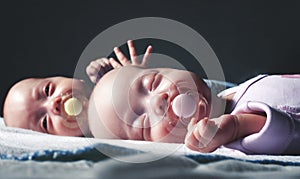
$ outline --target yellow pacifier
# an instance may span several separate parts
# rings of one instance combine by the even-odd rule
[[[64,108],[66,113],[70,116],[76,116],[80,114],[83,108],[83,104],[78,99],[74,97],[73,97],[69,99],[64,103]]]

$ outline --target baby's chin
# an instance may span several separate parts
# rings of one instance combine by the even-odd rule
[[[151,140],[154,141],[159,142],[178,143],[183,143],[184,141],[185,136],[187,132],[187,126],[186,124],[181,122],[178,118],[174,119],[163,119],[160,124],[156,124],[158,125],[152,127],[151,130]]]

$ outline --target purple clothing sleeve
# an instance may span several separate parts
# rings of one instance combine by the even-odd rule
[[[248,154],[300,154],[300,123],[298,119],[294,119],[289,113],[271,107],[261,102],[256,102],[250,101],[238,106],[231,114],[252,113],[261,113],[267,116],[266,122],[262,129],[257,133],[252,134],[231,143],[224,146],[229,148],[236,149]]]

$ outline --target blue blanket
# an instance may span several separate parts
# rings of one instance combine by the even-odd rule
[[[106,178],[113,178],[117,177],[128,178],[138,178],[146,174],[150,178],[156,177],[160,178],[171,177],[197,177],[206,176],[215,177],[226,176],[230,177],[257,176],[271,175],[283,177],[300,176],[300,156],[283,156],[261,155],[246,155],[238,151],[225,148],[221,148],[212,153],[206,154],[192,151],[181,144],[158,143],[154,142],[123,140],[103,140],[91,138],[71,137],[55,136],[32,131],[28,130],[4,127],[0,127],[0,176],[13,177],[46,177],[68,177],[72,176],[97,178],[100,176]]]

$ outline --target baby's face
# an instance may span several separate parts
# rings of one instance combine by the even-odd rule
[[[98,83],[94,89],[90,99],[89,110],[89,123],[90,129],[93,135],[98,138],[106,138],[125,139],[155,141],[176,142],[183,142],[185,136],[187,131],[187,126],[192,117],[185,119],[178,117],[174,112],[171,106],[174,99],[180,94],[190,91],[195,91],[204,99],[205,103],[198,98],[197,104],[197,110],[194,116],[200,119],[209,115],[210,109],[210,91],[204,81],[191,72],[173,69],[157,68],[159,69],[145,69],[133,66],[127,66],[108,72]]]
[[[75,80],[71,78],[59,77],[52,77],[50,78],[32,78],[23,80],[14,85],[10,90],[7,96],[4,107],[4,118],[7,126],[29,129],[36,131],[58,135],[77,136],[81,136],[84,126],[79,126],[76,119],[87,119],[87,111],[88,103],[83,104],[83,110],[80,115],[77,117],[68,116],[63,107],[64,102],[75,95],[88,99],[90,92],[88,88],[84,82],[79,80]]]

